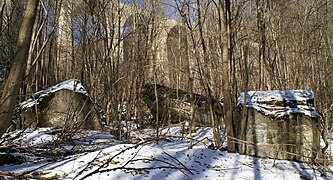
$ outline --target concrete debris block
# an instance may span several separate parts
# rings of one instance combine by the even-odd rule
[[[235,114],[236,137],[247,143],[240,143],[239,148],[240,153],[260,157],[264,157],[268,158],[292,160],[304,162],[310,162],[320,154],[320,120],[314,107],[314,96],[312,90],[291,90],[287,91],[252,91],[248,92],[245,99],[245,93],[242,93],[239,99]]]
[[[29,99],[20,104],[19,123],[19,128],[36,127],[50,127],[74,129],[102,130],[102,124],[98,112],[93,102],[79,80],[69,80],[51,87],[45,90],[37,92]]]

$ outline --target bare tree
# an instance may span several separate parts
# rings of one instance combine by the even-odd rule
[[[232,99],[231,95],[230,76],[230,66],[232,49],[231,48],[231,16],[230,1],[228,0],[223,1],[225,2],[219,1],[219,18],[220,32],[221,32],[220,36],[220,40],[221,46],[220,44],[222,54],[223,72],[223,91],[224,97],[223,101],[224,107],[224,112],[225,122],[227,134],[228,147],[228,151],[233,152],[236,150],[234,139],[233,115],[232,112]]]
[[[0,123],[1,121],[0,135],[2,136],[11,124],[11,123],[16,103],[17,105],[17,98],[19,94],[19,89],[23,79],[23,73],[25,72],[26,64],[27,59],[29,54],[29,50],[32,34],[33,27],[35,20],[37,9],[39,2],[38,0],[28,0],[27,2],[23,21],[20,27],[18,41],[12,67],[4,88],[0,103],[1,108],[0,113]]]

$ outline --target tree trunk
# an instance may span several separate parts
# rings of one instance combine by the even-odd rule
[[[244,81],[245,81],[243,86],[244,94],[244,99],[243,112],[241,118],[241,131],[239,139],[243,141],[246,141],[246,135],[247,129],[246,131],[247,125],[247,119],[248,112],[246,104],[247,104],[247,97],[249,80],[248,65],[248,44],[247,44],[242,48],[244,49],[243,52],[244,70],[245,71],[243,76],[244,76],[243,82]],[[240,144],[238,144],[238,150],[242,152],[246,152],[246,144],[244,143]]]
[[[6,1],[2,1],[4,2],[0,2],[0,38],[2,35],[2,27],[4,14],[4,10],[6,5]]]
[[[19,92],[20,85],[23,79],[23,75],[25,71],[26,67],[26,61],[28,57],[29,53],[29,49],[31,40],[33,27],[35,20],[38,4],[39,0],[28,0],[27,2],[23,21],[20,27],[18,41],[12,67],[8,78],[6,82],[2,96],[0,102],[1,102],[0,107],[0,125],[1,123],[0,132],[0,137],[5,133],[7,129],[11,124],[11,122],[18,96]]]
[[[259,60],[259,77],[260,75],[259,81],[258,90],[264,90],[265,86],[265,71],[264,67],[266,58],[266,27],[264,13],[264,4],[265,2],[261,0],[257,0],[257,21],[259,36]]]
[[[230,29],[231,31],[230,24],[230,2],[229,0],[225,0],[224,3],[221,0],[219,3],[219,14],[220,22],[219,20],[220,30],[220,39],[222,55],[222,61],[223,67],[222,71],[224,83],[223,84],[223,91],[224,99],[223,97],[224,108],[223,106],[224,112],[225,123],[227,134],[228,151],[231,152],[235,152],[236,148],[234,140],[234,131],[233,122],[232,107],[231,94],[230,73],[229,69],[230,63],[230,52],[231,48],[230,41]]]

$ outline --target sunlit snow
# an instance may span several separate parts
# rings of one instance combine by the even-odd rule
[[[36,105],[36,102],[38,105],[38,101],[42,99],[44,96],[48,96],[50,93],[65,89],[74,91],[74,92],[86,95],[87,97],[88,95],[88,94],[80,81],[75,79],[71,79],[60,83],[49,88],[48,89],[39,91],[34,94],[33,94],[31,98],[25,101],[20,103],[20,107],[23,109]]]
[[[73,141],[63,142],[59,144],[55,143],[60,137],[56,134],[56,130],[48,129],[27,130],[21,138],[17,138],[13,143],[18,143],[23,141],[22,147],[39,147],[40,151],[44,150],[47,151],[58,151],[62,146],[63,155],[55,157],[44,157],[40,155],[32,154],[28,161],[22,164],[0,166],[0,171],[11,172],[17,174],[38,174],[40,178],[52,178],[57,177],[61,179],[136,179],[173,179],[265,179],[269,180],[274,179],[332,179],[332,167],[329,165],[325,171],[320,167],[289,161],[257,158],[224,151],[211,149],[208,147],[213,141],[213,136],[211,128],[198,128],[195,134],[193,132],[193,149],[188,149],[190,134],[182,134],[181,128],[177,127],[170,128],[164,128],[161,132],[161,140],[157,142],[151,138],[156,134],[154,129],[133,130],[131,142],[127,142],[117,141],[111,134],[95,131],[84,131],[76,133],[73,137]],[[76,151],[77,153],[65,155],[67,151]],[[36,139],[36,143],[30,143],[32,139]],[[50,142],[50,139],[54,139],[54,143]],[[40,143],[45,142],[44,146]]]
[[[246,97],[246,106],[257,110],[267,115],[279,118],[282,117],[287,116],[291,114],[303,114],[307,116],[313,117],[317,117],[317,113],[313,104],[314,95],[312,90],[287,90],[283,91],[277,90],[272,91],[251,91],[247,92]],[[238,104],[245,104],[245,93],[241,93],[241,95],[238,100]]]

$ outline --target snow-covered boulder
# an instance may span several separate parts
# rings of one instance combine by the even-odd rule
[[[235,115],[236,135],[238,138],[243,140],[239,147],[240,153],[261,157],[265,157],[277,159],[284,159],[309,162],[318,156],[320,152],[320,124],[319,117],[314,106],[314,93],[310,90],[295,90],[277,91],[251,91],[246,94],[242,93],[238,100],[238,103]],[[244,113],[244,106],[246,111]]]
[[[101,122],[97,111],[92,100],[79,80],[68,80],[36,93],[28,100],[20,103],[19,121],[18,123],[20,128],[33,127],[49,127],[64,128],[69,130],[78,129],[101,130],[102,128]]]

